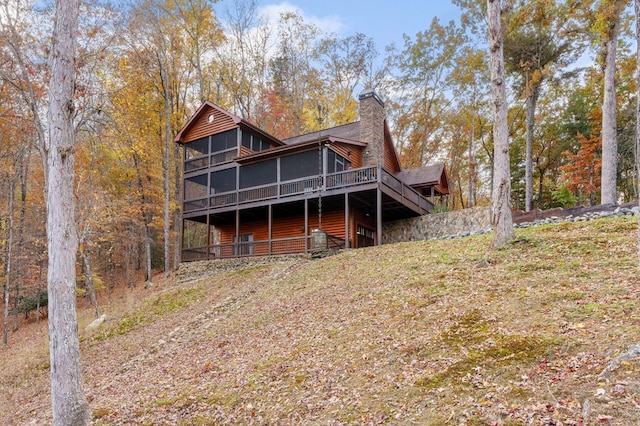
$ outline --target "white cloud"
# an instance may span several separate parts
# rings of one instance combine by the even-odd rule
[[[317,27],[324,33],[332,33],[339,34],[344,31],[346,27],[341,18],[336,15],[322,17],[306,14],[303,9],[286,1],[275,4],[269,4],[259,7],[257,11],[258,16],[266,21],[267,25],[275,27],[279,20],[282,13],[294,13],[302,16],[305,23],[313,25]]]

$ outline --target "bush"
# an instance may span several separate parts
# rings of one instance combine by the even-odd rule
[[[27,315],[32,311],[39,308],[47,307],[48,303],[48,297],[47,290],[39,290],[35,295],[31,296],[19,296],[18,298],[17,309],[19,313],[24,313]]]

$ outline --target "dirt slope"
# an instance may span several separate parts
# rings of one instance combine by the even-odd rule
[[[91,319],[87,311],[80,314],[85,388],[94,412],[94,425],[175,425],[242,424],[271,425],[327,424],[514,425],[636,424],[640,412],[639,361],[633,358],[619,363],[607,374],[599,376],[612,361],[640,341],[637,254],[637,222],[629,217],[530,228],[517,231],[517,239],[506,250],[488,251],[490,235],[455,240],[406,243],[345,252],[319,260],[291,259],[216,274],[200,280],[164,282],[148,293],[141,290],[105,308],[110,320],[91,334],[83,328]],[[0,424],[49,424],[47,328],[41,325],[21,328],[25,336],[0,353]]]

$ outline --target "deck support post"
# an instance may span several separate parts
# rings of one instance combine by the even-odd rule
[[[269,204],[268,207],[268,252],[270,256],[272,253],[272,225],[273,217],[272,204]]]
[[[349,194],[345,192],[345,243],[345,247],[346,249],[350,248],[350,242],[349,235],[350,237],[349,220]]]
[[[304,225],[305,247],[305,251],[308,252],[310,248],[309,245],[309,211],[308,200],[306,197],[304,200]]]
[[[206,235],[207,255],[207,259],[208,261],[211,257],[212,248],[211,233],[211,223],[210,214],[207,214],[206,223],[207,237]],[[183,222],[183,228],[184,226],[184,220]]]
[[[240,210],[236,208],[235,214],[236,212],[235,223],[235,238],[234,253],[234,257],[240,257]]]
[[[376,229],[377,245],[381,245],[382,241],[382,192],[379,183],[376,192],[377,197],[376,206],[376,220],[377,224]]]

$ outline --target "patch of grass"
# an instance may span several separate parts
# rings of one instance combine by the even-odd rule
[[[167,315],[178,311],[199,298],[201,294],[201,289],[197,288],[189,289],[178,289],[162,293],[156,297],[148,301],[135,313],[125,317],[118,322],[114,327],[107,328],[91,337],[91,340],[96,341],[118,335],[122,335],[128,333],[137,327],[150,323],[160,316]]]

